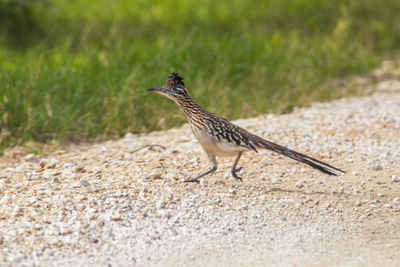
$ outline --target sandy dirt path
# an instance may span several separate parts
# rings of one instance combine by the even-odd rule
[[[25,154],[17,149],[7,151],[0,159],[0,266],[28,265],[56,266],[76,264],[86,266],[92,264],[118,266],[128,265],[173,266],[271,266],[276,265],[319,266],[323,265],[338,266],[400,266],[400,91],[399,80],[394,79],[378,85],[378,91],[371,96],[341,99],[328,103],[317,103],[308,108],[297,108],[291,114],[277,115],[266,115],[234,122],[267,139],[324,160],[348,172],[338,177],[324,175],[309,167],[268,151],[244,154],[241,161],[243,182],[238,182],[229,175],[233,158],[222,158],[217,172],[202,180],[200,184],[188,184],[181,181],[207,169],[210,164],[186,124],[181,128],[141,135],[128,134],[123,139],[87,145],[73,146],[67,150],[44,155]]]

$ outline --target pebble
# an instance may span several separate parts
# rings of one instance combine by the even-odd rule
[[[74,172],[77,173],[81,173],[85,172],[85,167],[81,165],[78,165],[74,167]]]
[[[157,171],[153,173],[146,177],[147,180],[153,180],[162,179],[162,173]]]
[[[374,170],[379,171],[383,170],[383,167],[380,165],[376,165],[374,168]]]
[[[203,187],[207,187],[208,185],[208,180],[204,179],[200,179],[200,185]]]
[[[395,175],[392,175],[391,178],[392,182],[400,182],[400,177]]]
[[[298,181],[295,183],[296,187],[300,188],[304,187],[304,183],[302,181]]]
[[[85,179],[81,179],[79,182],[80,185],[84,187],[86,187],[90,186],[90,183]]]
[[[156,204],[156,208],[159,209],[164,209],[166,206],[166,201],[165,203],[164,199],[161,199],[157,200]]]
[[[267,159],[263,159],[261,162],[261,164],[262,166],[267,167],[273,164]]]
[[[89,242],[94,243],[98,243],[99,242],[99,238],[91,234],[89,234],[88,237]]]
[[[277,184],[282,183],[282,179],[281,178],[273,177],[270,179],[270,182],[273,184]]]
[[[46,169],[54,169],[57,165],[58,163],[59,165],[59,161],[55,159],[52,159],[51,161],[47,163],[46,167],[48,168]]]
[[[110,216],[111,220],[116,221],[120,221],[122,217],[121,216],[119,213],[113,213],[111,217]]]
[[[163,209],[161,209],[157,211],[158,215],[162,217],[169,218],[167,219],[171,218],[171,212],[170,214],[169,210]]]
[[[45,159],[42,159],[39,163],[40,167],[44,168],[46,166],[47,162]]]

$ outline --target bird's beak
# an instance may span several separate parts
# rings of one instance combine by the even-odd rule
[[[146,89],[146,91],[152,91],[157,92],[163,94],[165,94],[167,90],[161,87],[154,87]]]

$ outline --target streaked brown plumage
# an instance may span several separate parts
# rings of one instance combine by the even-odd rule
[[[154,91],[164,95],[175,101],[186,116],[188,120],[194,135],[201,145],[212,163],[212,168],[206,172],[186,181],[189,182],[197,182],[199,178],[211,173],[217,169],[217,165],[216,156],[236,156],[235,162],[231,170],[232,175],[239,180],[243,180],[236,173],[241,169],[236,166],[243,152],[250,150],[257,152],[257,149],[268,149],[309,165],[314,168],[328,175],[337,175],[334,171],[345,172],[339,169],[321,161],[300,153],[257,136],[223,118],[219,117],[205,109],[193,101],[186,91],[183,79],[180,75],[174,72],[170,74],[166,84],[162,87],[155,87],[147,89],[147,91]]]

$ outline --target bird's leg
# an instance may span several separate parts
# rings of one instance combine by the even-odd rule
[[[238,156],[237,157],[231,170],[232,175],[233,175],[236,180],[242,181],[242,178],[237,175],[236,172],[239,172],[242,168],[243,167],[236,168],[236,164],[237,165],[242,154],[242,152],[239,152]]]
[[[185,182],[199,182],[198,180],[202,177],[206,175],[210,174],[216,171],[217,169],[217,163],[215,155],[207,151],[206,152],[206,153],[208,157],[212,163],[212,168],[209,170],[195,177],[188,180],[185,180]]]

